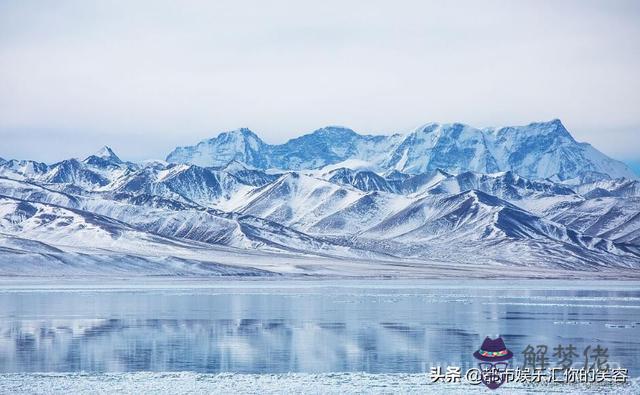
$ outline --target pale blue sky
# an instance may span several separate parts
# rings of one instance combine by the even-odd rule
[[[249,127],[273,144],[329,124],[342,124],[364,133],[400,132],[427,122],[461,122],[482,127],[560,118],[578,140],[589,142],[602,151],[619,159],[640,159],[640,1],[326,1],[58,1],[0,0],[0,157],[36,159],[49,162],[72,156],[83,156],[108,143],[123,159],[163,158],[174,146],[191,144],[227,129]]]

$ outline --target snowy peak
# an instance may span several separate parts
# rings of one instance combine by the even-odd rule
[[[110,181],[104,176],[85,167],[83,163],[75,159],[68,159],[52,165],[47,173],[42,176],[42,180],[46,182],[60,184],[71,184],[76,186],[80,186],[89,190],[98,187],[107,185]]]
[[[390,156],[386,163],[386,167],[413,174],[423,173],[435,170],[439,168],[449,172],[457,173],[469,170],[488,173],[501,171],[492,154],[482,131],[459,123],[441,125],[433,123],[419,128],[408,134],[402,142]]]
[[[279,178],[281,174],[277,173],[273,174],[257,169],[256,169],[241,162],[236,161],[232,161],[224,167],[219,170],[230,175],[231,175],[244,184],[257,187],[265,185],[274,181]]]
[[[387,167],[413,174],[431,171],[439,168],[449,172],[458,173],[466,171],[485,173],[513,170],[528,178],[545,178],[559,173],[544,175],[555,169],[533,169],[525,168],[529,160],[534,163],[539,159],[539,154],[546,154],[554,147],[568,144],[573,145],[572,149],[580,150],[578,145],[558,119],[547,122],[532,123],[525,126],[479,129],[459,123],[444,124],[430,123],[417,128],[409,134],[405,138],[388,160]],[[554,158],[556,163],[566,158]]]
[[[198,204],[206,207],[214,205],[225,199],[242,187],[247,185],[237,177],[227,172],[209,168],[204,168],[196,165],[178,164],[171,164],[164,168],[146,167],[122,176],[111,185],[111,189],[119,193],[156,195],[171,199],[188,204]]]
[[[513,171],[490,174],[479,174],[471,172],[467,172],[461,173],[455,176],[441,177],[437,183],[433,183],[428,189],[431,194],[445,193],[455,193],[473,189],[487,193],[509,201],[516,201],[526,198],[573,195],[574,191],[567,187],[547,181],[532,181],[516,175]]]
[[[49,167],[43,163],[30,160],[17,160],[14,159],[10,160],[6,160],[0,163],[0,176],[5,176],[9,178],[20,179],[31,179],[40,176],[48,171]]]
[[[350,159],[360,159],[360,148],[368,142],[370,136],[362,136],[350,129],[342,127],[333,126],[319,129],[311,133],[292,139],[281,145],[271,147],[271,156],[272,166],[283,169],[298,170],[320,168]]]
[[[264,145],[264,142],[254,133],[250,129],[246,128],[241,128],[229,131],[220,133],[214,140],[215,140],[221,143],[246,144],[252,145],[254,149],[257,149],[259,145]]]
[[[267,146],[259,137],[247,128],[241,128],[234,130],[220,133],[217,137],[202,141],[195,146],[187,147],[178,147],[168,155],[166,161],[174,163],[190,163],[205,167],[222,167],[233,161],[238,161],[257,168],[266,168],[267,162],[267,154],[266,150]]]
[[[609,158],[589,145],[576,142],[561,122],[557,119],[547,122],[538,122],[523,126],[478,129],[462,124],[427,124],[406,136],[405,140],[391,156],[387,166],[409,173],[420,173],[440,168],[446,171],[456,173],[467,171],[482,173],[491,173],[503,171],[512,171],[521,176],[531,179],[553,178],[562,181],[577,178],[582,179],[588,176],[598,179],[623,177],[636,178],[630,169],[622,163]]]
[[[621,162],[609,158],[588,144],[576,142],[564,126],[558,119],[549,122],[533,123],[526,126],[506,127],[495,129],[485,129],[486,136],[492,147],[492,152],[501,171],[511,170],[522,176],[531,179],[541,179],[548,178],[560,181],[589,178],[602,179],[622,177],[635,178],[630,169]]]
[[[110,147],[104,146],[94,154],[89,156],[81,162],[88,165],[98,172],[111,170],[120,168],[124,163],[114,152]]]
[[[311,133],[312,136],[316,136],[322,138],[336,138],[340,140],[355,138],[359,136],[356,132],[349,128],[341,126],[329,126],[318,129]]]
[[[92,155],[92,156],[106,160],[115,163],[123,163],[121,160],[114,152],[111,148],[107,146],[103,146],[102,148]]]
[[[608,180],[602,180],[595,182],[583,184],[575,187],[576,192],[581,194],[588,198],[601,197],[640,197],[640,181],[621,178],[620,179]]]
[[[377,159],[387,153],[398,139],[399,135],[387,136],[373,136],[361,135],[348,128],[336,126],[329,126],[290,140],[280,145],[267,145],[261,139],[248,129],[239,129],[234,131],[222,133],[213,139],[203,141],[195,146],[177,148],[167,157],[167,161],[177,163],[191,163],[206,167],[222,167],[234,160],[258,169],[264,169],[273,168],[287,170],[294,170],[315,169],[334,164],[350,159]]]
[[[566,128],[559,119],[555,119],[545,122],[533,122],[524,126],[509,126],[497,128],[488,128],[484,129],[485,133],[505,136],[512,135],[525,135],[529,137],[536,136],[548,136],[562,140],[575,143],[576,142]]]

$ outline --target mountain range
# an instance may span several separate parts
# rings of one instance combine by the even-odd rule
[[[470,171],[481,173],[492,173],[504,171],[513,171],[526,178],[582,181],[593,179],[626,177],[635,178],[634,172],[627,166],[606,156],[588,144],[576,142],[559,120],[553,120],[549,122],[534,123],[524,126],[479,129],[458,123],[450,124],[431,123],[420,127],[405,135],[397,134],[386,136],[361,135],[348,128],[340,127],[326,127],[279,145],[268,145],[249,129],[240,129],[220,134],[216,137],[191,146],[177,148],[167,156],[166,161],[173,163],[188,163],[206,167],[221,167],[234,160],[259,169],[276,168],[286,170],[299,170],[316,169],[346,161],[361,161],[382,170],[394,170],[408,174],[419,174],[439,169],[455,173]]]
[[[506,266],[512,275],[553,276],[565,271],[635,276],[640,266],[640,183],[631,169],[584,143],[576,142],[559,120],[522,126],[478,129],[460,124],[427,124],[408,133],[384,136],[362,135],[343,127],[326,127],[279,145],[268,145],[247,128],[226,132],[192,146],[175,148],[164,161],[124,162],[108,146],[83,159],[68,159],[51,165],[29,160],[0,160],[0,273],[7,275],[88,274],[225,275],[333,275],[404,276],[443,273],[503,275]]]

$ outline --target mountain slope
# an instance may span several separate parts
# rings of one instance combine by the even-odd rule
[[[304,231],[307,227],[312,225],[324,217],[351,203],[363,195],[363,193],[354,189],[344,188],[332,183],[312,177],[295,173],[289,173],[282,176],[271,184],[257,189],[246,195],[245,202],[233,210],[243,213],[267,219],[284,225],[291,226]]]
[[[481,192],[472,190],[455,195],[440,196],[430,196],[417,201],[368,230],[359,234],[355,245],[364,248],[401,251],[404,257],[424,257],[432,255],[453,257],[472,250],[479,257],[490,255],[495,259],[502,254],[498,260],[512,263],[537,261],[538,265],[558,265],[567,267],[621,265],[636,267],[640,262],[639,248],[622,243],[618,244],[602,238],[586,236],[574,230],[531,214],[507,202]],[[512,248],[527,251],[526,255],[513,255]],[[553,255],[554,262],[547,260]]]
[[[197,205],[186,205],[180,202],[151,195],[134,195],[118,193],[108,199],[103,195],[80,197],[71,197],[66,194],[24,182],[4,179],[0,179],[0,202],[4,200],[20,202],[28,206],[38,204],[49,208],[57,213],[61,211],[72,211],[80,213],[84,216],[98,215],[105,220],[115,221],[132,229],[148,235],[154,235],[245,249],[320,255],[350,257],[371,256],[371,253],[333,244],[325,240],[318,239],[276,223],[248,215],[233,214],[205,208]],[[90,248],[97,247],[100,243],[82,243],[79,238],[76,245]],[[65,234],[78,232],[61,227],[55,229]],[[11,214],[15,207],[6,214],[10,218],[21,218],[21,214]],[[45,230],[55,237],[60,237],[50,226]],[[86,226],[80,224],[78,229],[85,230]],[[2,196],[10,192],[13,196]]]
[[[345,185],[349,185],[366,192],[378,191],[391,192],[398,192],[397,188],[396,188],[383,177],[371,171],[357,171],[345,168],[340,168],[330,172],[325,176],[330,182]]]
[[[553,214],[548,217],[552,220],[558,222],[587,235],[602,237],[612,240],[624,239],[627,235],[640,229],[640,197],[628,197],[624,198],[608,197],[596,197],[561,206],[555,209]]]

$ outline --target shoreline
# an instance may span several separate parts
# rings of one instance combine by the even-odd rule
[[[269,394],[290,393],[361,394],[365,388],[367,393],[378,394],[401,393],[443,393],[452,394],[487,393],[487,388],[482,385],[473,385],[466,383],[431,383],[428,372],[420,373],[375,373],[353,372],[313,373],[272,373],[258,374],[236,373],[203,373],[170,371],[166,372],[142,371],[140,372],[105,373],[0,373],[0,393],[22,394],[45,393],[167,393],[226,393],[249,394],[258,393]],[[597,393],[636,394],[640,386],[640,378],[630,378],[626,384],[615,385],[611,384],[587,385],[550,384],[530,385],[514,383],[506,383],[500,390],[518,394],[559,392],[572,394]]]
[[[341,289],[385,289],[394,290],[401,289],[405,291],[431,289],[500,289],[553,290],[557,289],[634,291],[640,288],[640,278],[594,279],[577,278],[570,282],[565,278],[511,278],[507,284],[504,278],[468,278],[462,283],[459,278],[385,278],[363,277],[354,278],[322,277],[187,277],[146,277],[142,276],[132,277],[71,276],[63,277],[10,277],[0,276],[0,293],[6,292],[91,291],[100,292],[145,290],[146,291],[161,290],[166,291],[177,290],[227,290],[231,292],[235,290],[248,289],[258,290],[262,289],[301,290],[308,292],[314,289],[332,288]]]

